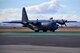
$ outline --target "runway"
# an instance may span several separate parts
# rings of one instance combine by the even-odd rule
[[[36,36],[34,35],[38,36],[41,35],[39,36],[43,35],[41,36],[46,35],[59,36],[57,35],[62,36],[80,36],[80,32],[0,32],[0,35],[24,35],[22,36],[27,35],[31,35],[29,36],[33,35]]]
[[[20,45],[33,45],[46,46],[55,46],[68,47],[80,47],[80,40],[79,42],[80,38],[80,33],[78,32],[1,32],[0,35],[0,45],[13,45],[13,44],[17,45],[15,44]]]
[[[80,53],[80,40],[79,42],[80,38],[80,33],[78,32],[35,32],[37,33],[33,32],[0,32],[0,53]]]
[[[80,48],[75,48],[61,47],[54,47],[44,46],[40,46],[26,45],[0,45],[0,53],[80,53]]]

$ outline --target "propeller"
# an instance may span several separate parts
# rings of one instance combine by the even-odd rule
[[[58,22],[61,26],[63,25],[68,26],[66,24],[67,20],[63,20],[62,18],[62,20]]]

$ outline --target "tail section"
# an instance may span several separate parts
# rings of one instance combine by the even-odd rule
[[[34,29],[33,25],[29,23],[29,21],[25,8],[23,6],[22,13],[22,21],[23,27],[28,27],[33,30],[34,30]]]
[[[23,6],[22,13],[22,22],[26,24],[26,22],[27,24],[29,20],[28,19],[27,12],[26,14],[26,10]]]

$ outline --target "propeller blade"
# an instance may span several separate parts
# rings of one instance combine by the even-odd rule
[[[65,26],[67,26],[66,23]]]

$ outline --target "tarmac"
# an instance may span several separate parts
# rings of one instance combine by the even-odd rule
[[[40,46],[26,45],[0,45],[0,53],[80,53],[80,48],[75,48],[61,47],[54,47],[44,46]]]
[[[79,42],[80,38],[80,33],[78,32],[36,32],[38,33],[32,32],[0,32],[0,53],[80,53],[80,40]]]

